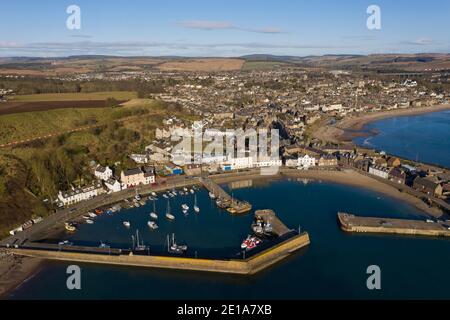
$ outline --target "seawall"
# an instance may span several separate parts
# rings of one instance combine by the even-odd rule
[[[282,260],[290,255],[294,252],[310,244],[309,236],[306,232],[293,237],[247,259],[237,260],[216,260],[179,257],[151,256],[123,255],[104,255],[92,253],[80,253],[57,251],[26,249],[10,249],[15,254],[23,256],[36,257],[44,259],[74,262],[129,266],[184,270],[233,274],[250,275],[254,274]]]

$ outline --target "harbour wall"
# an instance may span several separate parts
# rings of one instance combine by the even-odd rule
[[[126,255],[104,255],[92,253],[79,253],[59,251],[24,249],[10,249],[14,254],[51,260],[68,261],[82,263],[89,263],[141,267],[184,270],[233,274],[252,275],[284,259],[296,251],[310,244],[309,234],[305,232],[295,236],[247,259],[219,260],[178,257],[152,256]]]

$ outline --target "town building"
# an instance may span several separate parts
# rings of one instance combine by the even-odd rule
[[[389,170],[386,168],[382,166],[378,165],[373,165],[369,167],[369,171],[368,172],[373,175],[384,179],[388,179],[389,177]]]
[[[111,178],[106,181],[105,180],[105,185],[109,191],[114,193],[122,190],[122,186],[120,182],[117,180],[113,178]]]
[[[419,191],[432,196],[442,196],[443,190],[442,185],[438,183],[434,182],[429,179],[420,177],[416,177],[414,180],[413,184],[413,188]]]
[[[141,168],[136,168],[132,169],[129,169],[121,172],[121,176],[122,188],[124,189],[137,186],[140,185],[144,185],[146,182],[146,178],[144,177],[144,173]]]
[[[96,181],[91,185],[83,187],[75,188],[69,191],[63,192],[59,190],[58,199],[64,206],[68,206],[85,200],[88,200],[105,192],[102,185],[100,181]]]
[[[104,167],[100,165],[98,165],[95,170],[94,174],[97,179],[105,181],[109,179],[113,176],[113,172],[108,166]]]

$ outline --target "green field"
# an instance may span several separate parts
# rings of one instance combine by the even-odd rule
[[[137,93],[130,91],[111,91],[109,92],[104,92],[82,93],[61,93],[43,94],[21,95],[15,96],[10,99],[10,101],[25,102],[52,101],[75,101],[98,100],[105,100],[109,98],[113,98],[117,100],[128,100],[137,98]]]
[[[112,108],[82,108],[60,109],[48,110],[44,112],[29,112],[25,113],[4,115],[0,116],[0,144],[10,143],[27,139],[39,137],[56,132],[63,132],[80,127],[96,124],[102,124],[111,121],[140,114],[157,113],[163,112],[159,103],[155,101],[135,99],[126,104],[122,107]]]

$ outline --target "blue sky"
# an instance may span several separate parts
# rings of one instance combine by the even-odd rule
[[[316,0],[312,1],[300,0],[167,0],[163,1],[143,0],[75,0],[71,1],[51,0],[28,1],[24,0],[3,1],[0,13],[0,56],[62,56],[84,54],[134,55],[227,56],[236,56],[255,53],[263,53],[304,56],[311,55],[352,53],[357,54],[386,53],[450,52],[450,0],[430,0],[426,1],[410,0],[351,0]],[[67,13],[66,8],[73,3],[81,8],[81,30],[70,30],[66,28]],[[381,30],[367,30],[367,6],[377,4],[381,9]]]

